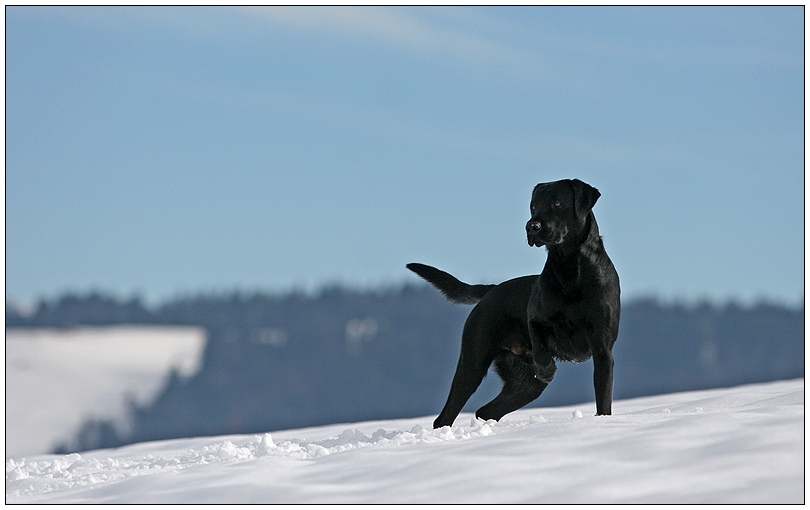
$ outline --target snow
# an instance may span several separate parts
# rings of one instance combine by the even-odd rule
[[[804,503],[804,380],[800,379],[731,388],[672,394],[616,401],[613,416],[593,416],[594,403],[563,407],[523,409],[506,416],[501,422],[483,422],[463,413],[452,426],[432,431],[430,424],[434,417],[355,423],[251,435],[205,437],[138,444],[107,450],[6,460],[6,503]]]
[[[122,326],[112,327],[66,329],[6,330],[6,457],[49,453],[59,444],[69,443],[86,419],[112,419],[122,430],[127,426],[128,399],[142,405],[155,398],[173,367],[182,376],[192,375],[199,369],[205,343],[205,333],[201,328],[150,326]]]

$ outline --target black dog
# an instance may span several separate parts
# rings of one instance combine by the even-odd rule
[[[447,402],[434,423],[435,428],[451,425],[467,401],[477,388],[493,363],[504,384],[501,394],[476,412],[478,419],[498,419],[538,398],[556,373],[555,360],[582,362],[593,357],[597,415],[611,415],[614,362],[611,351],[618,334],[620,311],[620,289],[618,275],[604,248],[592,209],[600,195],[596,189],[577,179],[539,184],[534,189],[531,202],[531,217],[526,226],[529,246],[548,247],[547,261],[541,274],[513,279],[497,285],[469,285],[438,269],[421,264],[411,263],[407,267],[432,284],[450,300],[457,303],[476,304],[464,325],[461,353]]]

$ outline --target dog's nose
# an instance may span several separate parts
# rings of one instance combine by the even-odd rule
[[[540,231],[542,226],[540,222],[538,221],[529,221],[526,226],[526,228],[527,232],[532,233],[536,233]]]

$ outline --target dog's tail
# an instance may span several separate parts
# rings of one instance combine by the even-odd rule
[[[460,281],[448,273],[427,265],[416,263],[410,263],[405,266],[427,281],[440,291],[447,299],[455,303],[462,304],[477,304],[489,290],[497,285],[470,285]]]

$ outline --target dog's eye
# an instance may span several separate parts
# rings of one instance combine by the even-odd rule
[[[560,208],[562,205],[560,201],[555,201],[552,203],[552,207],[555,208]]]
[[[532,205],[531,203],[530,208],[531,213],[534,213],[536,209],[536,207],[533,203]]]

